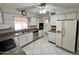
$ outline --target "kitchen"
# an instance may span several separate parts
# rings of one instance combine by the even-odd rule
[[[79,4],[77,3],[67,4],[69,3],[63,4],[65,3],[60,4],[62,3],[1,3],[0,6],[0,54],[3,55],[74,55],[79,54],[79,41],[78,43],[79,39],[78,26],[79,24],[78,25],[79,14],[79,7],[78,9]]]

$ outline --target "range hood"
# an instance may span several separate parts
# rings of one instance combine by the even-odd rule
[[[0,24],[0,30],[6,30],[11,29],[11,27],[5,24]]]

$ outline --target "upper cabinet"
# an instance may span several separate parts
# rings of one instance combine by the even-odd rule
[[[57,17],[58,16],[54,15],[50,17],[50,25],[56,25]]]
[[[66,19],[76,19],[76,12],[72,13],[67,13],[66,15]]]
[[[2,15],[1,8],[0,11],[0,24],[3,23]]]
[[[14,27],[14,22],[13,15],[8,13],[3,13],[4,19],[4,24],[6,24],[12,27]]]
[[[30,24],[31,25],[36,25],[37,21],[35,17],[31,17]]]
[[[63,15],[58,15],[57,18],[57,20],[65,20],[65,14],[61,14]]]
[[[77,19],[79,19],[79,12],[77,12]]]

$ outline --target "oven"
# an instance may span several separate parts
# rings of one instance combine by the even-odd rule
[[[0,54],[3,55],[25,55],[25,52],[19,47],[17,47],[13,38],[10,38],[6,40],[0,42]]]
[[[44,28],[44,24],[43,23],[39,23],[39,30],[43,30]]]
[[[13,38],[11,38],[0,42],[0,54],[10,50],[15,48],[16,46],[15,42],[14,42]]]

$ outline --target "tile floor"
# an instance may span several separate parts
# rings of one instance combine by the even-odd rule
[[[56,44],[53,44],[49,42],[48,43],[48,39],[47,35],[45,36],[42,38],[41,38],[34,42],[30,44],[23,48],[23,49],[27,55],[72,55],[72,54],[66,51],[64,51],[64,50],[59,48],[54,45]]]

